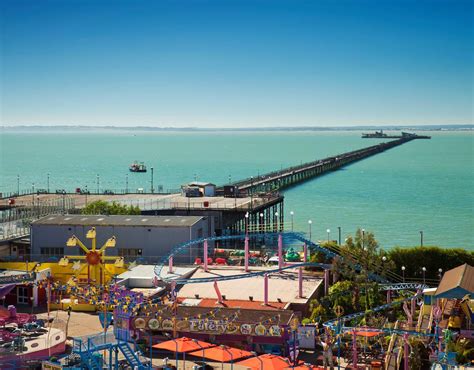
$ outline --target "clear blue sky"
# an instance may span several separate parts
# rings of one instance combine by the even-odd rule
[[[113,0],[1,0],[1,67],[2,123],[6,125],[33,124],[53,124],[187,126],[217,127],[242,126],[398,124],[446,124],[473,123],[473,1],[444,0],[422,1],[355,0],[217,1]]]

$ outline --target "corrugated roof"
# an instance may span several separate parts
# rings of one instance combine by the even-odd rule
[[[442,279],[436,291],[435,297],[440,298],[463,298],[467,294],[474,294],[474,268],[466,263],[466,264],[457,267],[448,271],[444,274]]]
[[[56,225],[79,226],[131,226],[166,227],[188,227],[193,225],[200,221],[204,217],[198,216],[160,216],[146,215],[144,216],[138,215],[70,215],[49,215],[33,222],[34,225]]]

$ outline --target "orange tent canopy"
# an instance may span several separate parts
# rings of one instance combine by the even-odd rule
[[[207,358],[213,360],[220,362],[226,362],[235,361],[239,359],[252,356],[251,352],[227,346],[217,346],[208,349],[195,351],[187,354],[195,356]]]
[[[371,330],[369,331],[367,327],[361,327],[360,330],[359,330],[354,333],[358,336],[369,337],[373,337],[382,334],[382,331],[376,330],[377,331]]]
[[[251,358],[241,361],[235,364],[250,368],[253,370],[282,370],[286,369],[292,365],[288,359],[284,357],[271,354],[265,354],[260,356]],[[300,362],[302,365],[303,363],[301,360]]]
[[[305,365],[300,365],[293,367],[289,367],[284,370],[324,370],[324,367],[316,366],[317,365],[303,364]]]
[[[184,353],[195,351],[204,348],[208,348],[213,347],[216,345],[207,342],[195,340],[186,337],[182,337],[163,342],[153,345],[153,348],[160,349],[168,350],[173,352]]]

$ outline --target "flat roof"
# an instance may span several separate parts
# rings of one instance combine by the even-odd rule
[[[269,274],[268,288],[268,298],[269,302],[278,302],[278,299],[285,303],[306,303],[308,299],[324,280],[304,273],[303,278],[303,298],[298,298],[298,277],[296,269],[294,271],[288,270],[278,273]],[[222,295],[225,295],[227,300],[231,301],[235,300],[244,301],[249,301],[249,296],[253,296],[253,301],[264,302],[264,276],[254,276],[249,278],[219,281],[218,287]],[[183,298],[195,298],[198,294],[200,299],[216,299],[217,295],[213,283],[192,283],[184,285],[179,291],[178,297]],[[216,267],[212,266],[207,274],[202,268],[197,269],[190,279],[197,278],[215,278],[221,276],[237,275],[246,273],[241,267]],[[258,267],[252,267],[250,271],[264,271],[272,268]]]
[[[136,215],[49,215],[33,222],[34,225],[56,225],[79,226],[135,226],[158,227],[188,227],[192,226],[204,218],[200,216],[156,216],[152,215],[148,216]]]
[[[117,276],[117,280],[130,279],[145,278],[149,278],[151,281],[155,276],[155,265],[137,265],[130,270],[126,271],[121,274]],[[171,279],[176,278],[185,278],[190,276],[196,270],[197,266],[188,267],[184,267],[174,266],[172,275],[169,272],[169,266],[165,265],[162,269],[161,274],[161,278]]]

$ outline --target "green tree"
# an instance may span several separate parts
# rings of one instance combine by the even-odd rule
[[[387,257],[387,253],[381,249],[373,233],[357,229],[354,239],[352,236],[346,239],[346,244],[340,247],[340,252],[341,258],[335,258],[333,265],[333,270],[340,278],[351,281],[355,284],[354,291],[364,291],[364,306],[366,310],[380,300],[380,294],[378,290],[378,284],[371,282],[371,274],[384,275],[395,266],[393,262]]]
[[[95,215],[141,215],[140,207],[123,205],[115,201],[111,203],[100,200],[90,203],[80,211],[82,214]]]

